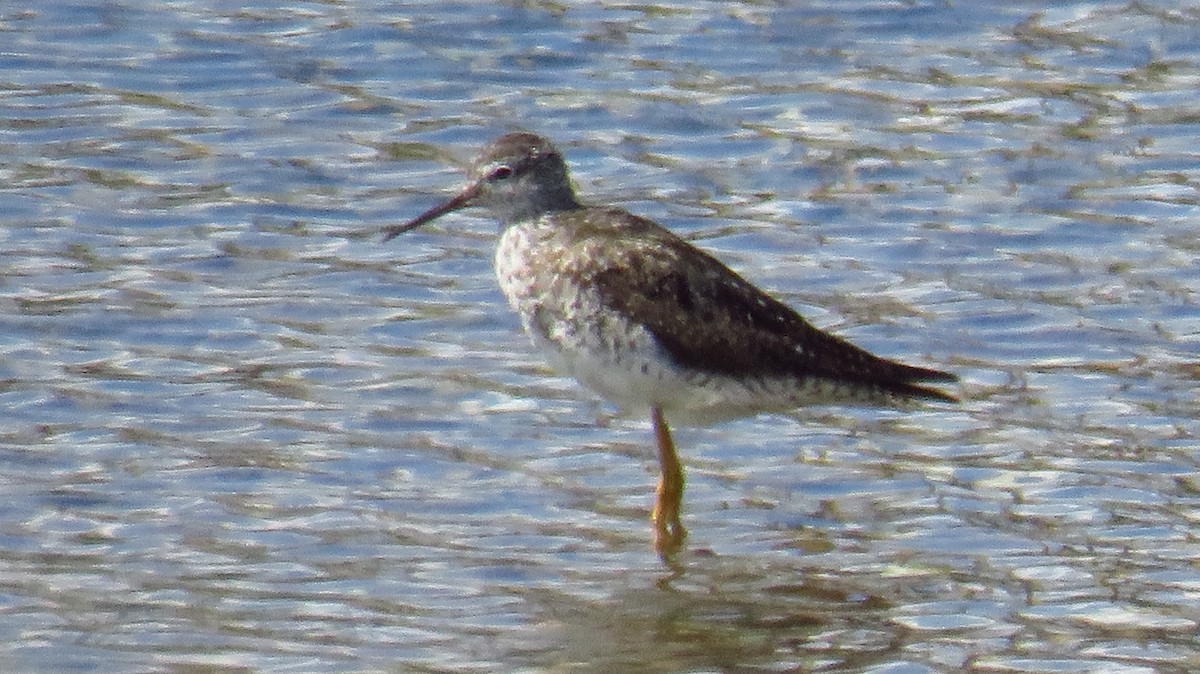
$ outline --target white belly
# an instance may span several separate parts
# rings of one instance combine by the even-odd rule
[[[648,413],[651,408],[661,408],[669,420],[685,423],[707,423],[773,410],[782,410],[813,403],[864,401],[868,392],[817,378],[798,380],[792,377],[742,378],[708,373],[678,366],[648,330],[606,305],[600,293],[553,257],[555,231],[550,227],[529,223],[509,227],[501,234],[495,260],[498,283],[532,340],[554,368],[631,413]]]

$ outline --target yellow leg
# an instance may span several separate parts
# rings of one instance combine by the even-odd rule
[[[655,550],[664,558],[671,556],[681,548],[686,533],[680,518],[684,485],[683,471],[673,443],[669,428],[661,410],[655,406],[652,410],[652,418],[659,456],[660,476],[656,492],[655,504],[651,517],[655,530]]]

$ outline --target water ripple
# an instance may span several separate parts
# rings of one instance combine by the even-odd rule
[[[0,271],[0,486],[0,656],[12,671],[508,671],[1183,672],[1196,670],[1200,469],[1197,460],[1196,82],[1200,66],[1195,12],[1169,3],[865,3],[778,4],[612,3],[119,4],[56,3],[0,12],[2,227],[5,263]],[[382,246],[377,232],[427,208],[461,181],[460,165],[493,135],[516,126],[547,133],[567,151],[581,193],[662,220],[826,327],[883,354],[952,369],[964,377],[960,407],[895,411],[813,409],[676,432],[688,466],[689,551],[673,570],[648,549],[653,466],[646,420],[625,418],[549,371],[518,330],[490,276],[494,224],[456,217]]]

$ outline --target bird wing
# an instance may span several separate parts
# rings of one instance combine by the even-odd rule
[[[679,366],[714,375],[812,377],[876,387],[906,396],[953,400],[948,394],[914,383],[924,381],[953,381],[955,375],[935,370],[909,366],[874,355],[842,339],[817,329],[790,307],[758,289],[710,255],[649,220],[619,210],[621,217],[604,219],[615,226],[582,235],[622,238],[618,246],[608,242],[605,251],[616,251],[610,264],[599,267],[591,280],[606,303],[646,328]]]

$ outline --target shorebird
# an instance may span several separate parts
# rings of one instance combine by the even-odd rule
[[[893,405],[912,398],[951,402],[956,398],[924,383],[956,381],[954,374],[884,359],[813,326],[794,310],[753,285],[713,257],[657,223],[615,207],[584,205],[576,197],[563,156],[549,140],[523,132],[505,134],[489,144],[471,166],[466,185],[457,195],[408,222],[385,228],[384,242],[458,209],[479,206],[501,223],[494,268],[501,288],[532,340],[556,368],[623,409],[648,411],[656,440],[660,473],[652,515],[656,550],[666,560],[679,550],[687,533],[681,520],[684,475],[667,421],[704,423],[813,404],[834,403]]]

